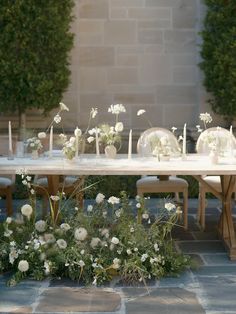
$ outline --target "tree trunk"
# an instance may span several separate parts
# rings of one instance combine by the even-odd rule
[[[20,112],[19,115],[19,119],[18,136],[18,141],[24,141],[25,139],[26,123],[26,116],[25,112]]]

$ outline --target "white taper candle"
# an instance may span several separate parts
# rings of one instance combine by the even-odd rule
[[[13,152],[12,141],[12,134],[11,121],[9,121],[8,126],[9,140],[9,152],[13,153],[11,152]]]
[[[99,144],[98,129],[97,127],[96,129],[96,156],[100,156]]]
[[[132,128],[129,133],[129,137],[128,148],[128,159],[131,159],[132,157]]]
[[[183,135],[183,147],[182,152],[183,150],[183,155],[187,154],[186,153],[186,123],[184,124]]]
[[[49,146],[49,157],[52,157],[53,145],[53,126],[51,126],[50,131]]]

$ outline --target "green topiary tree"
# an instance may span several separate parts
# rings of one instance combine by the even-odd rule
[[[42,109],[47,112],[58,106],[63,94],[69,83],[70,70],[69,69],[69,53],[73,45],[73,35],[70,31],[70,24],[72,20],[72,16],[73,0],[1,0],[0,9],[0,112],[6,112],[17,113],[19,116],[19,129],[24,129],[25,114],[27,109],[35,108]]]
[[[236,0],[204,0],[208,8],[204,23],[204,29],[202,32],[203,43],[201,53],[203,60],[200,66],[205,75],[204,84],[208,92],[212,93],[213,98],[209,100],[215,113],[221,115],[230,123],[235,119],[236,115]]]

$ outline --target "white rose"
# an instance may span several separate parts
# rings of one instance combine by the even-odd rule
[[[61,229],[65,231],[71,230],[70,229],[70,225],[66,223],[62,223],[60,226]]]
[[[93,142],[95,138],[93,136],[89,136],[91,137],[88,137],[87,141],[89,142],[87,143],[92,143]]]
[[[21,211],[22,215],[26,216],[28,219],[29,219],[33,212],[33,209],[31,205],[27,204],[26,204],[21,207]]]
[[[119,242],[119,239],[115,237],[114,236],[111,240],[111,243],[116,244],[120,243]]]
[[[98,193],[95,200],[97,201],[95,202],[99,204],[102,203],[105,197],[102,193]]]
[[[29,267],[29,265],[28,261],[24,260],[21,260],[18,264],[18,269],[19,271],[24,272],[28,271]]]
[[[123,123],[121,122],[117,122],[115,126],[115,131],[118,132],[122,132],[124,128]]]
[[[120,203],[120,199],[116,197],[112,196],[108,199],[108,203],[115,205],[113,204],[119,204]]]
[[[80,130],[78,127],[74,130],[74,135],[80,137],[82,134],[81,128]]]
[[[69,111],[69,108],[62,102],[59,103],[60,109],[62,111]]]
[[[54,122],[57,124],[61,122],[61,116],[58,114],[56,114],[54,118]]]
[[[87,230],[85,228],[81,227],[77,229],[75,229],[74,236],[76,240],[80,241],[84,241],[86,238],[88,234]]]
[[[44,220],[40,220],[36,222],[35,225],[35,229],[39,232],[44,232],[46,229],[47,224],[46,223]]]
[[[143,109],[140,109],[139,111],[138,109],[137,116],[139,116],[145,113],[147,111]]]
[[[38,138],[41,139],[42,139],[46,138],[46,133],[44,132],[39,132],[38,134]]]
[[[165,203],[165,209],[168,211],[174,210],[176,207],[174,204],[170,203]]]
[[[61,249],[65,249],[67,246],[67,242],[63,239],[58,239],[56,242],[59,248]]]

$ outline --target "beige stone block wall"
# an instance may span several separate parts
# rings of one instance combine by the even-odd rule
[[[194,127],[198,120],[198,113],[209,109],[206,105],[207,95],[202,85],[202,77],[198,69],[200,40],[198,36],[205,10],[201,0],[75,0],[74,19],[72,30],[75,34],[75,41],[71,56],[71,83],[67,91],[64,95],[64,102],[70,107],[70,112],[65,114],[64,125],[69,131],[75,124],[85,129],[91,107],[97,107],[99,112],[96,122],[113,121],[113,117],[106,112],[111,103],[122,103],[126,106],[127,114],[123,114],[121,118],[127,132],[131,127],[138,135],[141,130],[148,128],[148,124],[143,117],[136,117],[137,109],[145,108],[149,119],[154,126],[170,127],[174,125],[181,128],[186,121],[189,127]],[[43,123],[34,122],[34,126],[47,124],[45,118]]]

